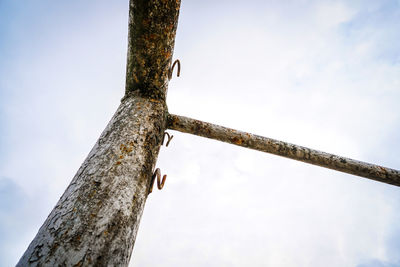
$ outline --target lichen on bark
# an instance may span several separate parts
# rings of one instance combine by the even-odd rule
[[[129,22],[128,53],[126,84],[126,94],[129,95],[133,92],[138,92],[141,96],[165,101],[168,82],[168,75],[171,64],[179,12],[180,0],[136,0],[130,2]],[[135,39],[130,37],[135,35]]]
[[[166,108],[163,103],[139,97],[132,97],[124,100],[73,179],[71,183],[37,234],[17,266],[57,266],[61,265],[70,266],[103,266],[110,265],[115,266],[128,265],[141,215],[148,193],[150,185],[150,178],[153,171],[165,128],[165,116]]]
[[[152,175],[162,141],[167,117],[166,95],[168,83],[168,76],[173,50],[180,4],[180,0],[130,0],[127,73],[125,94],[117,111],[60,199],[16,266],[128,266],[140,220],[149,190]]]
[[[168,118],[167,127],[170,129],[197,135],[248,148],[269,153],[288,158],[319,166],[363,177],[377,181],[397,186],[400,186],[400,171],[393,169],[344,157],[339,156],[277,140],[248,133],[213,124],[169,113]]]

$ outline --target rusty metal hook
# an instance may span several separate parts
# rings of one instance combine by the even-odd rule
[[[177,77],[181,76],[180,75],[180,71],[181,67],[179,59],[177,59],[177,61],[176,59],[170,68],[169,71],[169,80],[173,79],[172,78],[173,71],[176,64],[178,64]]]
[[[157,186],[160,191],[163,188],[166,181],[167,175],[164,175],[161,181],[161,172],[159,168],[157,168],[152,176],[151,181],[149,192],[149,195],[152,192],[156,176],[157,178]]]
[[[168,138],[166,145],[167,148],[169,144],[173,137],[173,135],[171,135],[167,132],[164,132],[162,143],[163,146],[164,142],[165,136],[166,134]]]

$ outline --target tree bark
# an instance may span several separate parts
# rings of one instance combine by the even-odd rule
[[[120,106],[57,204],[48,217],[16,266],[128,266],[140,220],[150,187],[151,179],[166,126],[167,108],[165,100],[168,83],[168,76],[174,43],[180,4],[180,0],[130,0],[127,74],[125,95]]]
[[[126,96],[137,93],[146,98],[155,99],[165,101],[167,91],[168,79],[171,63],[180,5],[180,0],[130,0],[129,22],[128,45],[127,76],[126,77]]]
[[[352,159],[323,152],[273,139],[252,134],[197,120],[182,116],[169,114],[167,127],[170,129],[201,136],[260,151],[269,153],[288,158],[319,166],[363,177],[377,181],[397,186],[400,186],[400,171],[393,169]]]

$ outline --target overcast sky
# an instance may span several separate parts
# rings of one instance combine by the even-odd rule
[[[400,170],[400,0],[318,1],[311,0],[255,1],[202,1],[182,0],[174,56],[182,62],[181,78],[174,77],[170,82],[167,101],[170,112],[393,168]],[[168,148],[162,147],[157,165],[168,176],[165,189],[152,193],[147,200],[130,266],[322,266],[387,267],[400,266],[400,188],[203,138],[170,131],[175,136]],[[24,1],[0,0],[0,266],[11,266],[16,263],[67,186],[118,106],[124,92],[127,39],[128,1],[85,0],[55,1],[48,0]]]

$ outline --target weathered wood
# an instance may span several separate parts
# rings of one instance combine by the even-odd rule
[[[169,114],[167,128],[208,138],[214,139],[232,144],[265,152],[315,165],[367,178],[377,181],[397,186],[400,186],[400,171],[376,165],[339,156],[284,142],[240,131],[177,115]]]
[[[129,18],[128,57],[126,83],[126,95],[137,92],[142,96],[154,99],[165,100],[167,90],[169,71],[171,64],[180,5],[180,0],[131,0],[130,5]]]
[[[126,86],[126,93],[117,111],[60,199],[16,266],[128,266],[143,209],[150,189],[152,175],[163,138],[168,111],[165,101],[168,82],[168,75],[173,49],[180,3],[180,0],[130,0],[128,55]]]
[[[150,186],[150,180],[162,139],[165,125],[165,106],[160,102],[153,102],[143,98],[132,98],[125,99],[91,151],[67,189],[43,225],[20,261],[18,266],[30,265],[35,266],[75,266],[88,265],[103,266],[107,265],[118,266],[123,266],[128,264],[140,219]]]

